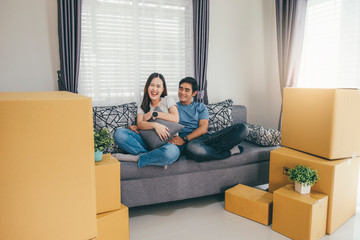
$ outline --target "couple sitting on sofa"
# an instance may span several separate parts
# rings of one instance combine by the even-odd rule
[[[193,97],[197,94],[198,86],[196,80],[190,77],[186,77],[179,82],[178,96],[180,101],[177,103],[171,98],[167,96],[167,90],[164,76],[158,73],[152,73],[145,84],[144,95],[141,106],[139,106],[137,116],[137,125],[130,126],[129,129],[121,128],[117,129],[114,135],[116,144],[122,149],[131,154],[123,154],[119,153],[114,156],[121,161],[131,161],[138,162],[138,167],[142,167],[150,165],[162,166],[165,168],[176,161],[183,150],[188,157],[197,161],[202,161],[223,159],[231,156],[232,154],[241,153],[242,147],[238,145],[248,136],[248,130],[246,124],[237,124],[226,128],[212,134],[208,134],[209,116],[207,108],[203,103],[196,102],[192,102]],[[167,143],[151,151],[140,135],[139,130],[154,129],[158,136],[162,140],[167,140]],[[185,127],[176,135],[170,138],[169,128],[162,124],[152,121],[155,119],[161,119],[172,122],[178,122]]]

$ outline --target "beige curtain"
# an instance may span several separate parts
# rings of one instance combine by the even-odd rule
[[[283,97],[283,89],[286,87],[295,87],[297,83],[300,66],[303,43],[305,24],[307,0],[276,0],[276,14],[277,34],[278,56],[281,97]],[[281,128],[281,119],[282,111],[280,114],[279,127],[279,131]]]

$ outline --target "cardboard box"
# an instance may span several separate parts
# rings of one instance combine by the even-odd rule
[[[100,214],[97,215],[97,219],[98,235],[97,240],[129,240],[129,221],[128,208],[124,205],[121,204],[120,210],[117,210]]]
[[[234,187],[225,191],[225,210],[239,215],[266,225],[268,225],[271,223],[272,209],[272,202],[273,200],[272,193],[253,188],[240,184],[239,184]]]
[[[359,158],[346,159],[333,161],[330,161],[308,154],[284,147],[271,151],[270,156],[269,190],[271,192],[290,183],[288,176],[286,174],[287,169],[293,168],[297,165],[301,164],[317,170],[320,178],[320,180],[311,188],[315,191],[328,195],[329,199],[327,225],[326,233],[331,234],[339,227],[352,216],[356,213],[357,190],[359,169]]]
[[[121,197],[120,174],[120,164],[118,160],[114,158],[111,154],[104,154],[101,161],[95,162],[95,170],[96,192],[96,212],[99,213],[115,210],[120,208],[121,204]]]
[[[15,93],[5,92],[0,94],[0,191],[1,195],[0,214],[0,239],[64,239],[71,240],[96,238],[96,216],[93,130],[91,98],[67,92],[29,92]]]
[[[310,194],[302,195],[295,191],[293,185],[290,184],[275,191],[273,196],[274,202],[273,218],[272,229],[284,235],[293,239],[306,240],[314,240],[322,238],[325,234],[327,211],[328,198],[326,195],[312,191]]]
[[[283,105],[282,130],[281,145],[329,159],[339,159],[360,155],[360,91],[351,89],[315,89],[293,88],[284,88]]]

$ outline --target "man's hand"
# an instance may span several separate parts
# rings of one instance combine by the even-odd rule
[[[138,128],[136,125],[131,125],[130,127],[129,125],[129,129],[137,133],[139,133]]]
[[[181,146],[185,144],[185,142],[182,138],[178,136],[175,136],[168,141],[168,142],[174,144],[178,146]]]

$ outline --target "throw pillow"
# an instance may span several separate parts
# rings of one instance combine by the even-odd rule
[[[137,113],[137,106],[135,102],[124,104],[121,105],[109,106],[93,107],[93,118],[94,128],[98,130],[103,128],[107,128],[109,130],[111,137],[114,137],[114,133],[116,129],[122,127],[127,128],[131,125],[135,124]],[[107,148],[104,152],[108,152],[112,153],[117,152],[122,152],[115,143],[114,147]]]
[[[232,99],[229,99],[224,101],[212,104],[208,104],[207,106],[209,114],[209,124],[208,131],[209,133],[213,133],[220,130],[232,125],[233,124],[232,111],[232,106],[233,102]]]
[[[262,126],[254,124],[247,124],[249,131],[249,133],[246,139],[246,141],[256,144],[260,146],[276,146],[280,144],[281,140],[281,132],[277,130],[273,129],[266,129]]]
[[[152,119],[148,121],[152,122],[156,122],[165,125],[169,130],[170,136],[168,139],[162,140],[160,138],[156,132],[155,129],[143,130],[139,130],[139,132],[143,140],[147,145],[149,150],[152,150],[160,147],[167,143],[169,139],[170,139],[181,130],[185,127],[184,126],[178,123],[173,122],[160,119],[156,118],[158,119],[152,120]]]

